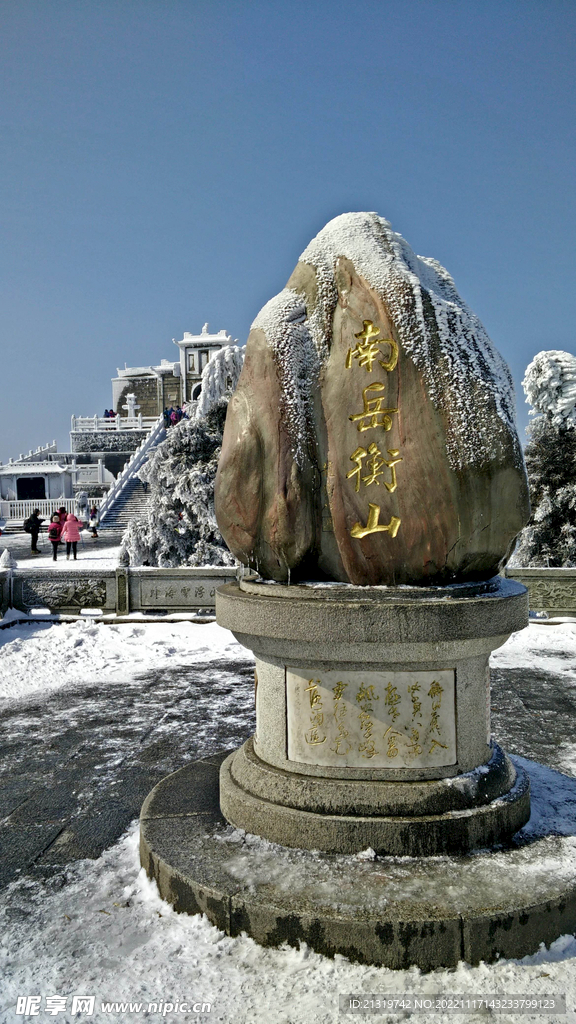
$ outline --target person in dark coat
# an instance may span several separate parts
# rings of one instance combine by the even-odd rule
[[[39,509],[34,509],[28,521],[31,538],[31,552],[35,554],[40,554],[37,546],[39,534],[41,529],[41,525],[45,520],[39,517]]]
[[[98,537],[97,529],[98,523],[98,508],[94,505],[90,508],[89,517],[89,526],[91,530],[91,535],[94,539]]]

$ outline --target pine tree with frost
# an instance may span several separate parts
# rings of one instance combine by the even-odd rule
[[[576,567],[576,357],[561,351],[539,352],[527,369],[523,384],[527,399],[533,407],[529,413],[537,417],[528,430],[530,439],[525,452],[532,509],[531,521],[521,533],[511,562],[512,566],[551,567]]]
[[[555,427],[574,426],[576,422],[576,356],[563,351],[551,350],[538,353],[527,368],[522,384],[526,395],[526,399],[531,405],[530,415],[543,414]]]
[[[131,521],[123,537],[121,553],[127,555],[131,566],[146,565],[166,567],[237,564],[218,531],[214,509],[214,486],[228,402],[236,386],[243,363],[244,351],[236,346],[225,346],[209,361],[202,374],[202,391],[196,407],[191,409],[191,418],[169,428],[166,439],[156,448],[139,474],[150,487],[150,503],[145,513]]]

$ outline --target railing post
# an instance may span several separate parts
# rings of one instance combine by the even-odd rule
[[[115,426],[117,430],[120,430],[120,416],[117,412],[117,414],[115,418]]]

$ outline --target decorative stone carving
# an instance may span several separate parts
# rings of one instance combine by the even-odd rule
[[[216,485],[216,513],[221,533],[238,559],[279,582],[316,577],[365,585],[455,581],[488,578],[498,570],[529,513],[527,483],[515,422],[511,374],[478,321],[459,296],[448,273],[434,260],[417,257],[386,221],[374,214],[347,214],[329,223],[305,250],[285,289],[265,306],[252,326],[239,385],[229,407]]]
[[[41,581],[37,579],[24,581],[22,588],[22,599],[24,606],[28,608],[45,605],[50,608],[83,607],[101,607],[106,605],[106,581],[94,581],[68,576],[62,579]]]
[[[529,570],[513,569],[507,572],[507,577],[516,579],[527,587],[529,592],[530,608],[536,611],[546,611],[549,615],[560,614],[576,616],[576,572],[564,570],[542,568]],[[559,574],[563,575],[564,579],[559,579]]]

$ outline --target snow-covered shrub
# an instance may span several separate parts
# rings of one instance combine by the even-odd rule
[[[576,567],[576,357],[564,352],[539,352],[527,369],[523,384],[527,399],[532,405],[531,415],[538,416],[528,429],[530,437],[525,453],[532,509],[531,521],[519,536],[517,546],[510,564],[521,567]]]
[[[214,484],[220,452],[228,402],[236,386],[243,362],[243,350],[233,346],[226,346],[212,358],[203,371],[201,396],[193,416],[168,429],[166,438],[153,452],[145,466],[139,472],[140,478],[150,486],[150,501],[147,512],[131,521],[123,537],[121,553],[128,556],[131,566],[148,565],[162,567],[213,565],[235,565],[235,560],[219,534],[214,511]]]
[[[532,406],[530,415],[543,414],[555,426],[561,427],[576,424],[576,356],[563,351],[553,350],[539,352],[528,366],[522,383],[528,401]]]
[[[235,389],[243,366],[244,358],[244,350],[237,346],[224,346],[207,364],[203,370],[201,382],[201,393],[197,404],[195,416],[198,422],[208,415],[211,409],[214,409],[224,396],[227,401]]]

